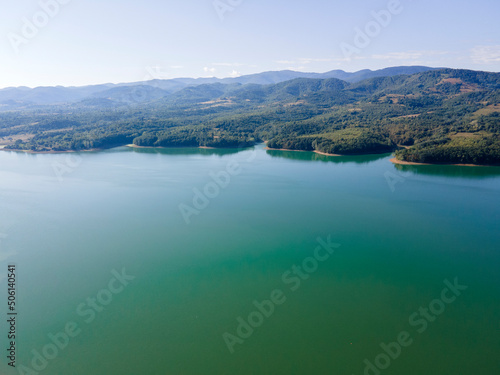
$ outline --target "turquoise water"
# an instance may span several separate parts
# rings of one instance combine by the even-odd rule
[[[76,154],[48,154],[0,153],[0,276],[10,263],[16,263],[18,276],[17,369],[8,368],[5,356],[0,359],[1,374],[29,373],[19,365],[41,374],[81,375],[122,374],[413,374],[500,374],[500,229],[500,168],[441,166],[393,166],[388,155],[344,157],[330,157],[304,152],[265,151],[261,145],[254,150],[160,150],[119,148],[107,151]],[[6,311],[6,279],[0,281],[2,321]],[[468,287],[453,294],[445,280]],[[8,347],[5,323],[0,338],[3,353]],[[131,279],[109,283],[124,271]],[[54,346],[50,334],[60,338],[59,347]],[[387,344],[393,351],[388,355],[380,344]],[[207,196],[192,202],[198,191]],[[68,323],[74,338],[64,332]],[[267,309],[260,313],[255,303]],[[211,175],[220,178],[218,186]]]

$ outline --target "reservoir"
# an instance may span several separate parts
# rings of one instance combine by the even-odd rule
[[[312,374],[422,375],[491,374],[500,373],[500,167],[392,165],[390,155],[332,157],[313,153],[270,150],[261,146],[244,150],[118,148],[106,151],[69,154],[34,154],[0,152],[0,279],[2,320],[7,320],[7,266],[15,264],[17,277],[16,368],[9,367],[4,354],[0,360],[2,374],[95,375]],[[2,352],[9,348],[5,321],[0,338]]]

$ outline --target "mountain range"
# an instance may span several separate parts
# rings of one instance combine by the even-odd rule
[[[65,87],[61,86],[28,88],[29,87],[12,87],[0,89],[0,111],[5,110],[24,108],[43,105],[57,105],[82,102],[82,104],[116,105],[133,102],[138,103],[148,102],[169,96],[186,88],[209,84],[219,83],[225,85],[245,85],[249,84],[262,85],[275,84],[299,78],[320,79],[336,78],[351,83],[359,82],[370,78],[381,77],[390,77],[398,75],[409,75],[437,69],[423,66],[399,66],[374,71],[367,69],[352,73],[341,70],[334,70],[324,73],[309,73],[287,70],[266,72],[231,78],[179,78],[162,80],[158,79],[139,82],[112,84],[103,84],[78,87]]]

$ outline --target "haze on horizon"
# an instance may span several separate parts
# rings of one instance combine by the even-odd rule
[[[439,2],[427,0],[377,0],[360,3],[339,1],[312,0],[306,4],[302,2],[251,0],[185,0],[181,2],[150,0],[140,2],[129,0],[108,0],[104,3],[96,0],[28,0],[21,2],[5,2],[0,17],[0,41],[1,61],[0,88],[15,86],[77,86],[101,83],[114,83],[185,77],[227,77],[285,69],[312,72],[323,72],[340,69],[351,72],[363,69],[379,69],[391,66],[412,65],[459,68],[499,72],[500,62],[500,31],[497,18],[500,13],[500,3],[496,0],[479,0],[473,3],[465,0],[444,0]]]

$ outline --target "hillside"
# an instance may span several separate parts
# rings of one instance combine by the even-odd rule
[[[335,154],[353,154],[395,152],[398,159],[411,162],[448,163],[500,164],[500,73],[493,73],[447,69],[432,70],[416,67],[417,73],[376,77],[354,82],[332,78],[297,78],[273,84],[237,83],[207,83],[172,91],[155,87],[139,85],[132,89],[127,85],[107,89],[79,102],[53,106],[44,106],[0,113],[0,144],[6,144],[8,149],[19,149],[35,151],[56,151],[114,147],[132,142],[138,146],[167,147],[200,146],[223,147],[247,147],[266,140],[269,147],[299,150],[314,150]],[[400,68],[389,68],[388,72],[398,72]],[[121,98],[117,106],[116,97]]]

